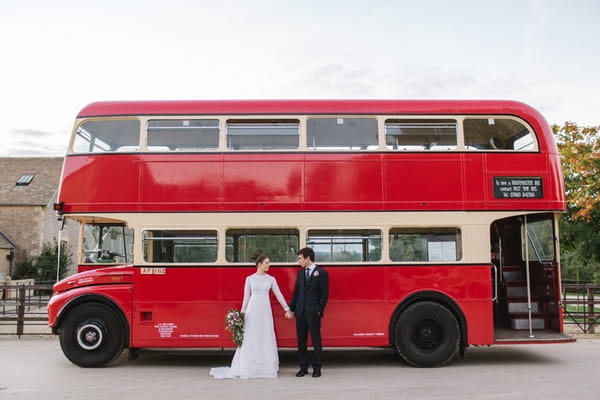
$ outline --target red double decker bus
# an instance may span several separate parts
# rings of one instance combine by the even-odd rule
[[[127,348],[234,348],[223,322],[228,309],[240,307],[245,277],[255,270],[250,256],[260,251],[271,257],[272,274],[289,300],[296,275],[296,250],[306,246],[314,248],[317,261],[330,275],[330,298],[322,328],[324,347],[393,347],[406,362],[417,367],[442,366],[472,345],[573,341],[563,333],[558,248],[558,216],[566,207],[559,156],[549,126],[538,112],[523,103],[508,101],[287,100],[283,101],[185,101],[101,102],[88,105],[78,115],[65,159],[57,210],[68,222],[80,224],[79,273],[57,283],[48,308],[49,322],[67,358],[79,366],[103,366]],[[279,347],[296,347],[295,326],[281,315],[274,315]]]

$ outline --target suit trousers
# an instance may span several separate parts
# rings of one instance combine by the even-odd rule
[[[321,329],[321,318],[316,311],[312,311],[304,310],[303,314],[296,318],[297,343],[298,351],[298,363],[300,367],[304,369],[308,368],[308,353],[307,349],[308,333],[310,332],[314,351],[312,361],[313,368],[321,368],[322,362],[322,349],[320,327]]]

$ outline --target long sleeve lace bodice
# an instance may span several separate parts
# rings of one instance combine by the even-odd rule
[[[246,314],[251,297],[255,294],[263,293],[262,295],[268,298],[269,290],[272,290],[277,300],[280,304],[285,312],[286,311],[290,310],[281,292],[275,278],[267,274],[263,275],[253,274],[246,278],[244,290],[244,294],[241,311]]]

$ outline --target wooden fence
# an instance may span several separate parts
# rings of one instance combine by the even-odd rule
[[[575,324],[585,333],[593,334],[596,330],[596,326],[600,324],[600,284],[562,284],[562,299],[564,310],[564,324]]]
[[[17,335],[20,337],[23,335],[42,335],[52,333],[48,327],[47,308],[48,301],[52,293],[53,284],[34,284],[33,281],[24,283],[14,281],[9,284],[7,283],[0,284],[0,335]]]

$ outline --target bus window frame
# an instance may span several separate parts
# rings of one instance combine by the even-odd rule
[[[218,150],[221,140],[221,120],[218,118],[206,118],[203,116],[196,116],[188,118],[182,117],[158,118],[151,116],[144,119],[144,127],[142,130],[143,136],[144,151],[151,153],[191,153],[214,152]],[[148,144],[149,132],[151,130],[150,123],[152,121],[164,121],[166,120],[177,121],[192,120],[213,121],[217,121],[217,125],[215,127],[211,126],[203,127],[194,127],[199,130],[207,129],[217,129],[217,145],[214,147],[197,148],[189,149],[161,150],[150,148]]]
[[[176,115],[158,115],[150,115],[80,118],[76,120],[69,143],[67,155],[84,154],[114,154],[141,153],[164,154],[201,153],[226,153],[230,154],[271,152],[278,153],[446,153],[509,153],[513,154],[534,153],[540,153],[540,142],[539,135],[526,120],[518,116],[503,114],[405,114],[377,114],[370,115],[326,114],[244,115],[198,115],[194,114]],[[218,148],[186,150],[169,150],[163,151],[149,150],[147,144],[147,125],[149,120],[163,120],[172,119],[176,120],[187,119],[205,119],[218,120],[219,139]],[[389,148],[386,143],[385,125],[387,120],[403,120],[406,119],[420,119],[424,120],[447,119],[456,119],[457,144],[454,149],[406,150],[402,151]],[[233,150],[227,146],[227,123],[229,119],[260,120],[270,119],[277,120],[297,120],[299,129],[299,142],[297,148],[265,149],[260,150],[256,149]],[[307,145],[308,137],[307,130],[308,120],[321,118],[358,118],[373,119],[377,122],[378,141],[377,146],[369,146],[365,149],[343,147],[312,148]],[[139,124],[139,141],[137,149],[124,151],[88,152],[75,152],[73,148],[79,127],[90,121],[100,120],[137,120]],[[510,119],[518,122],[525,127],[532,137],[533,141],[530,149],[523,150],[509,149],[483,149],[467,148],[465,143],[464,124],[465,119],[491,119]]]
[[[140,261],[136,261],[135,264],[152,265],[160,265],[164,267],[179,266],[191,266],[214,265],[219,262],[219,255],[221,246],[219,229],[203,227],[205,228],[180,228],[159,227],[161,228],[144,228],[139,231],[141,248]],[[214,261],[197,261],[187,262],[165,261],[152,261],[153,253],[146,253],[146,240],[153,242],[160,242],[161,239],[168,240],[168,237],[146,237],[147,232],[151,233],[155,231],[182,232],[215,232],[216,248],[216,256]],[[175,244],[173,244],[173,259],[175,259]],[[150,261],[147,260],[147,255],[150,255]],[[177,239],[183,239],[180,237],[173,237]],[[183,240],[190,239],[194,239],[191,237],[190,238],[186,238]]]
[[[315,244],[310,242],[309,234],[316,231],[321,232],[337,232],[342,234],[345,232],[350,232],[350,235],[355,234],[362,231],[363,233],[360,238],[364,241],[366,241],[368,246],[371,239],[364,235],[364,232],[371,231],[379,233],[379,237],[372,239],[380,241],[380,254],[378,260],[363,260],[359,261],[349,260],[330,260],[326,261],[322,260],[316,260],[314,261],[324,265],[331,264],[353,264],[357,265],[376,264],[384,264],[389,257],[385,257],[383,241],[385,240],[387,227],[381,226],[374,227],[370,226],[360,227],[336,227],[306,226],[303,230],[303,236],[304,240],[303,247],[311,247],[314,249]],[[330,240],[330,245],[333,246],[341,244]],[[323,235],[313,235],[313,237],[320,237]],[[333,256],[333,252],[328,255]],[[356,243],[347,243],[353,245]],[[363,257],[366,254],[362,253]],[[336,237],[334,234],[333,236],[330,237]]]
[[[509,153],[513,154],[532,153],[536,153],[540,151],[539,138],[532,126],[525,120],[519,117],[502,114],[487,115],[484,114],[480,115],[462,115],[460,124],[461,130],[461,135],[463,142],[463,151],[467,153],[492,152],[493,153]],[[532,138],[532,144],[530,149],[523,150],[511,149],[503,149],[485,148],[479,149],[472,147],[468,147],[466,143],[466,138],[464,129],[465,121],[468,119],[478,120],[501,119],[507,119],[515,121],[524,126]]]
[[[245,227],[241,226],[238,227],[228,226],[223,228],[224,239],[224,262],[229,265],[245,265],[253,261],[232,261],[228,260],[228,239],[230,231],[255,231],[259,232],[274,231],[294,231],[297,235],[297,248],[291,261],[279,261],[271,259],[272,264],[273,263],[288,265],[296,263],[296,252],[302,247],[301,240],[302,242],[301,229],[299,226],[293,227],[261,227],[249,226]],[[267,253],[263,254],[269,257],[272,256]]]
[[[96,155],[105,154],[117,154],[138,153],[142,151],[142,142],[145,142],[145,135],[143,127],[143,119],[137,116],[120,117],[116,116],[114,117],[103,117],[85,118],[76,121],[69,142],[67,154],[92,154]],[[138,138],[137,148],[120,151],[104,151],[100,152],[88,151],[83,152],[74,150],[75,142],[78,136],[78,131],[87,123],[97,121],[134,121],[138,122]]]
[[[530,262],[539,262],[542,264],[548,264],[557,263],[559,249],[557,244],[558,240],[556,233],[557,226],[556,225],[554,215],[542,214],[537,215],[533,214],[522,217],[528,219],[526,225],[523,218],[520,222],[521,224],[520,230],[521,232],[521,259],[523,262],[527,262],[526,257],[525,245],[529,246],[528,253]],[[531,230],[531,225],[538,223],[546,223],[550,224],[551,232],[551,237],[552,255],[551,259],[545,258],[538,259],[537,257],[538,253],[534,250],[535,244],[530,242],[525,232],[525,224],[529,233]],[[539,240],[536,244],[543,244]]]
[[[403,118],[385,118],[383,121],[384,139],[382,143],[380,142],[387,151],[396,152],[455,152],[459,149],[460,143],[459,138],[461,134],[459,130],[459,126],[462,126],[462,121],[457,118],[443,118],[443,116],[439,116],[436,118],[415,118],[411,117]],[[408,146],[416,146],[416,148],[399,148],[394,148],[394,145],[388,145],[387,141],[388,135],[388,126],[397,125],[404,123],[421,124],[434,124],[435,120],[442,121],[440,124],[453,124],[454,126],[456,143],[452,145],[448,145],[452,148],[442,148],[446,146],[439,145],[432,148],[427,148],[423,144],[420,149],[417,144],[411,144]],[[403,135],[389,135],[397,137]],[[399,121],[407,121],[405,122],[397,122]],[[449,127],[441,127],[445,129]]]
[[[126,223],[122,221],[102,220],[95,220],[81,219],[79,222],[79,236],[78,240],[79,244],[79,250],[77,253],[78,264],[83,265],[97,265],[101,266],[116,265],[121,265],[132,264],[135,259],[135,246],[136,234],[135,229],[131,227]],[[97,260],[95,261],[86,261],[85,254],[86,250],[84,245],[85,237],[85,226],[95,226],[117,228],[123,228],[123,245],[126,253],[124,256],[126,261],[120,262],[102,262]],[[131,243],[127,243],[128,236],[125,232],[125,228],[131,232]],[[95,250],[98,251],[102,249],[102,248]]]

